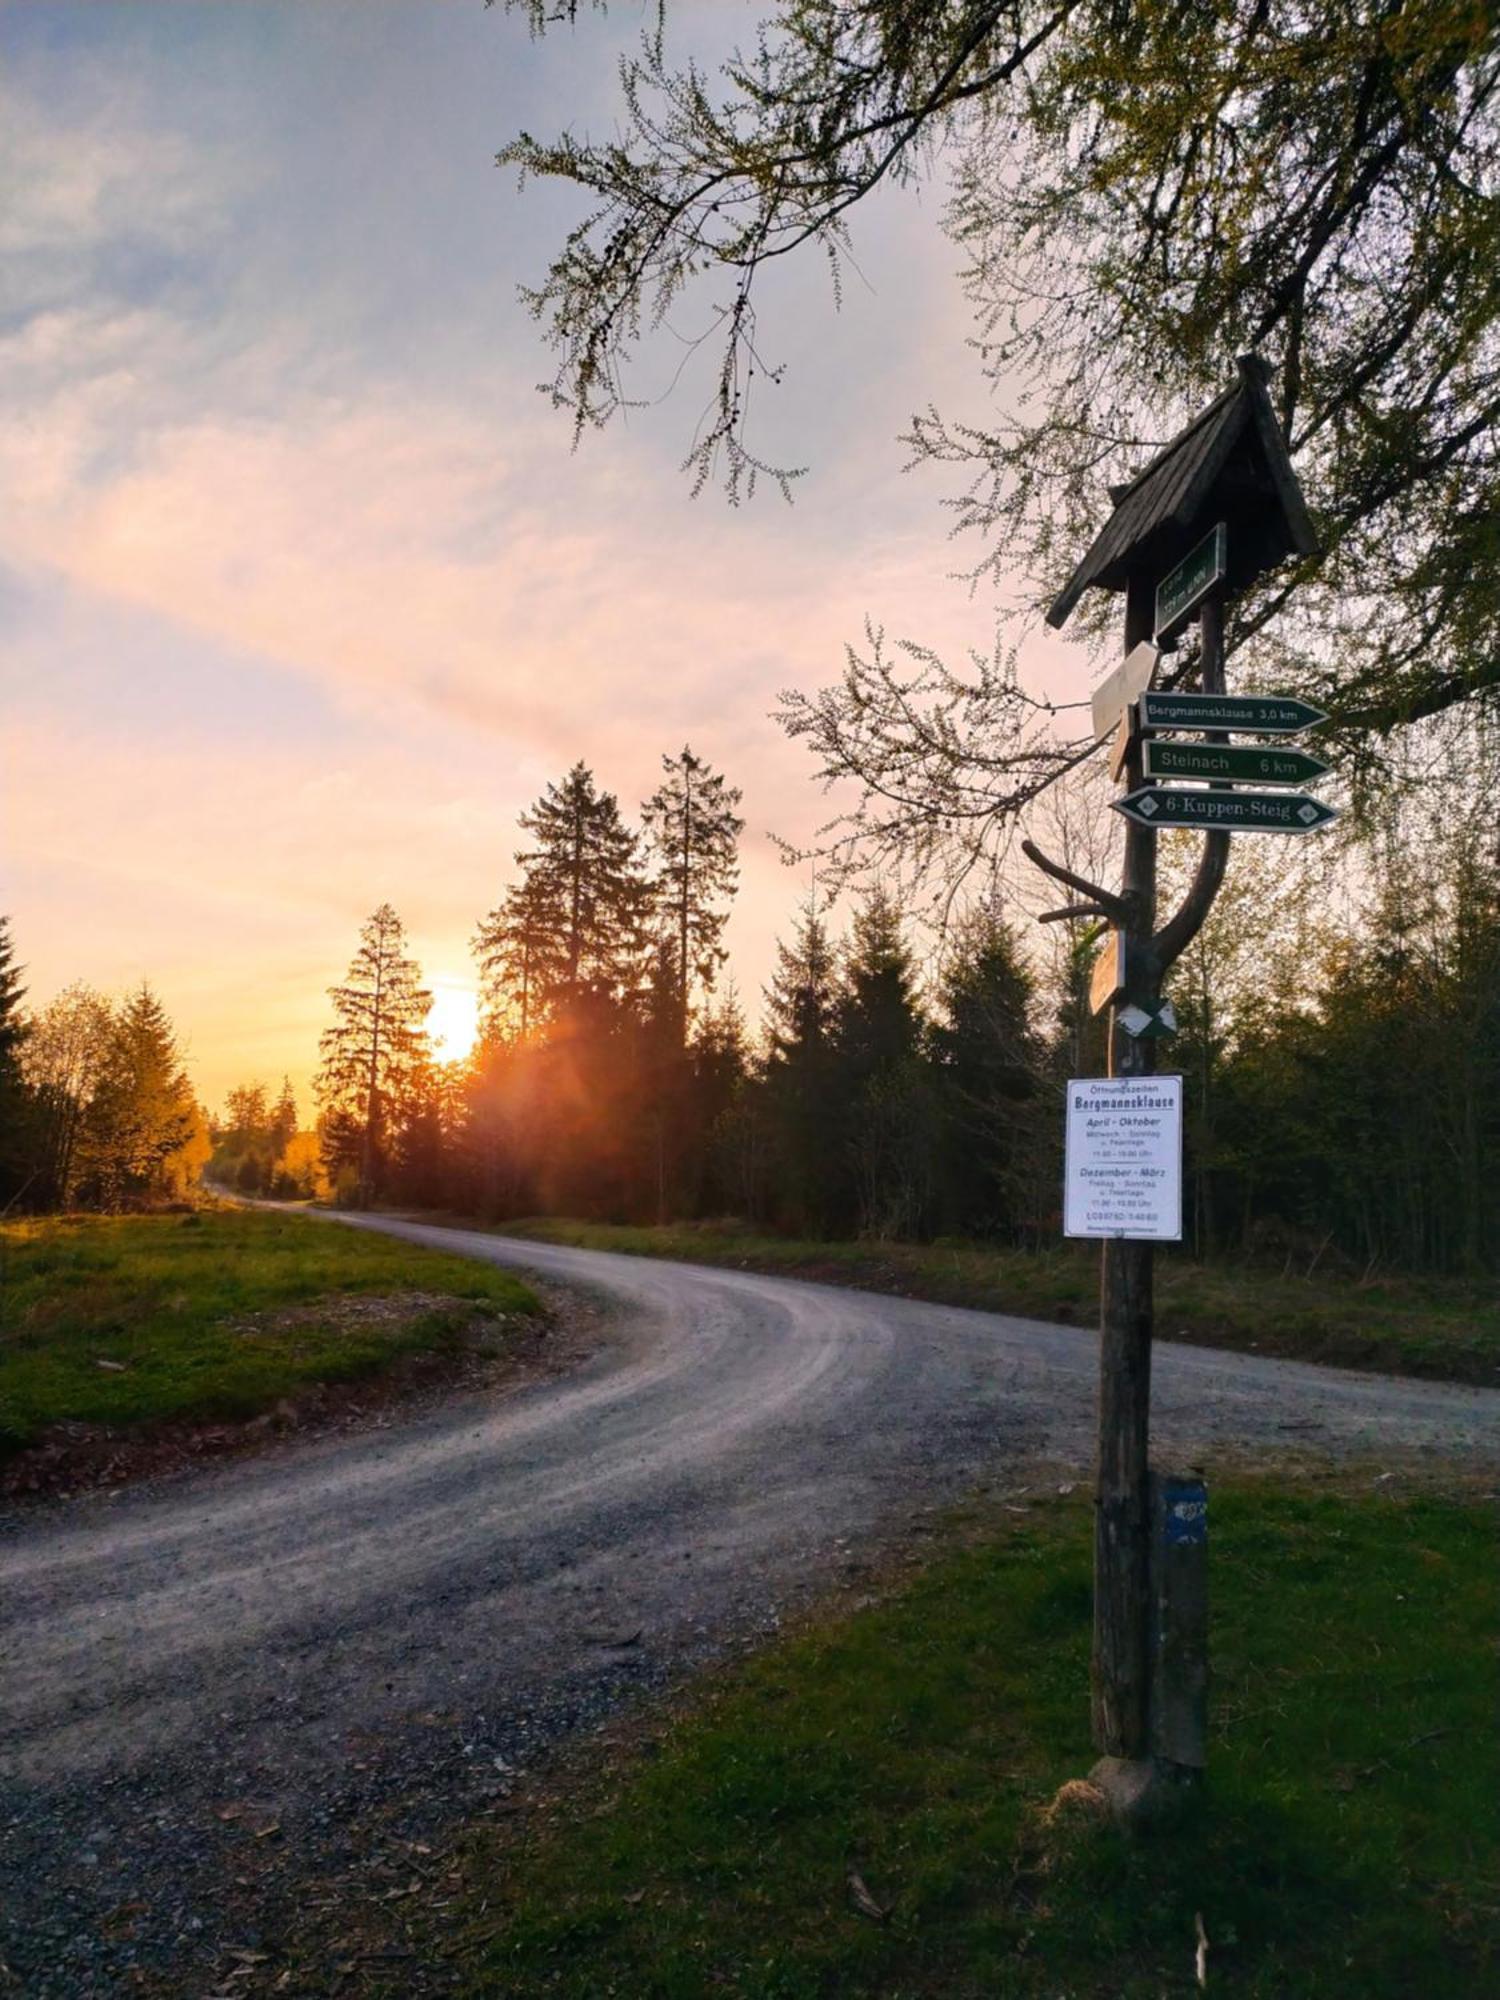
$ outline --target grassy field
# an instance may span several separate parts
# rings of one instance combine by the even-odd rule
[[[1254,1265],[1200,1264],[1167,1249],[1156,1260],[1157,1335],[1239,1350],[1495,1386],[1500,1385],[1500,1287],[1451,1279],[1381,1278],[1362,1283],[1341,1275],[1283,1275]],[[824,1243],[761,1236],[718,1225],[617,1226],[548,1219],[504,1224],[507,1233],[593,1248],[734,1266],[1082,1325],[1096,1323],[1099,1256],[1091,1246],[1067,1244],[1037,1254],[971,1244]]]
[[[442,1932],[443,1958],[466,1968],[465,1993],[691,2000],[719,1991],[754,2000],[860,1995],[1111,2000],[1196,1994],[1197,1917],[1208,1939],[1208,1993],[1284,2000],[1394,2000],[1500,1991],[1500,1764],[1496,1751],[1497,1531],[1484,1501],[1256,1484],[1215,1491],[1213,1529],[1214,1730],[1208,1791],[1173,1829],[1130,1841],[1080,1803],[1048,1812],[1058,1786],[1084,1772],[1090,1582],[1086,1507],[1050,1501],[944,1557],[887,1602],[807,1631],[753,1659],[532,1835],[487,1842],[470,1861],[460,1927]],[[853,1907],[851,1872],[886,1916],[883,1923]],[[371,1971],[360,1993],[395,1992]]]
[[[537,1311],[537,1300],[519,1281],[497,1269],[313,1218],[225,1209],[117,1218],[76,1217],[9,1223],[0,1228],[0,1454],[13,1453],[60,1421],[131,1427],[168,1417],[220,1420],[252,1416],[308,1383],[346,1380],[374,1372],[399,1355],[451,1344],[480,1316]]]

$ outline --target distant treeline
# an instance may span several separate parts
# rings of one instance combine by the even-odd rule
[[[0,1210],[46,1211],[71,1208],[115,1209],[183,1197],[193,1190],[211,1150],[208,1126],[183,1067],[171,1021],[147,984],[117,1003],[80,983],[67,988],[37,1014],[23,1009],[25,990],[7,920],[0,917]]]
[[[854,909],[845,934],[805,906],[782,947],[756,1035],[724,980],[720,932],[735,887],[736,793],[685,751],[633,830],[581,764],[523,816],[517,880],[475,934],[485,1005],[481,1042],[463,1064],[436,1064],[422,1027],[429,1001],[389,905],[370,918],[324,1037],[320,1081],[322,1166],[341,1200],[433,1206],[500,1219],[539,1211],[632,1221],[736,1216],[756,1225],[811,1236],[980,1236],[1037,1244],[1059,1233],[1063,1082],[1103,1071],[1103,1025],[1086,1003],[1097,938],[1085,933],[1044,975],[1026,953],[1020,915],[990,903],[957,922],[925,978],[895,902],[878,888]],[[1288,918],[1286,849],[1236,843],[1236,887],[1174,977],[1180,1027],[1161,1059],[1188,1079],[1188,1243],[1202,1254],[1264,1252],[1299,1268],[1340,1258],[1352,1268],[1480,1269],[1500,1264],[1500,881],[1492,835],[1479,817],[1420,855],[1389,840],[1362,910],[1341,926],[1307,901]]]

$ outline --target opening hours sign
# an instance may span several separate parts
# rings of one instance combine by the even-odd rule
[[[1178,1076],[1131,1076],[1070,1080],[1067,1089],[1064,1231],[1069,1237],[1124,1238],[1153,1241],[1179,1241],[1182,1235],[1182,1078]]]

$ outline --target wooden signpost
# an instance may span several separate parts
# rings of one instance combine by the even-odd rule
[[[1042,920],[1107,918],[1113,943],[1094,996],[1111,1010],[1109,1079],[1150,1079],[1161,1039],[1174,1026],[1161,981],[1206,919],[1225,872],[1231,830],[1302,831],[1333,818],[1333,808],[1290,791],[1237,793],[1230,787],[1243,776],[1263,785],[1298,784],[1321,774],[1302,753],[1224,744],[1224,733],[1287,735],[1324,718],[1296,696],[1229,696],[1224,687],[1224,613],[1229,600],[1288,556],[1313,554],[1315,540],[1268,393],[1265,365],[1247,355],[1235,383],[1127,484],[1111,490],[1113,512],[1047,616],[1059,628],[1090,586],[1124,594],[1124,661],[1101,687],[1093,721],[1101,738],[1127,706],[1115,760],[1126,832],[1121,884],[1113,891],[1079,876],[1023,842],[1028,857],[1076,898]],[[1200,1774],[1206,1755],[1206,1581],[1208,1496],[1201,1479],[1151,1474],[1148,1452],[1155,1241],[1180,1233],[1180,1213],[1161,1217],[1159,1234],[1105,1235],[1102,1245],[1099,1421],[1095,1493],[1095,1569],[1092,1704],[1094,1740],[1101,1755],[1092,1775],[1122,1818],[1144,1817]],[[1205,836],[1196,872],[1180,908],[1157,923],[1156,836],[1162,825],[1202,827]],[[1133,693],[1120,693],[1158,645],[1172,645],[1197,620],[1196,690],[1153,690],[1148,672]],[[1167,745],[1153,731],[1187,730],[1205,741]],[[1162,777],[1196,780],[1208,789],[1168,789]],[[1276,769],[1252,769],[1248,759],[1282,758]]]

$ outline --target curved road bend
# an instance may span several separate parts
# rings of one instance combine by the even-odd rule
[[[543,1743],[598,1722],[627,1698],[773,1623],[782,1593],[849,1560],[883,1524],[1038,1456],[1084,1462],[1092,1431],[1096,1338],[1089,1332],[750,1274],[601,1254],[373,1217],[344,1221],[501,1263],[602,1294],[615,1310],[611,1335],[576,1373],[499,1399],[469,1396],[385,1430],[306,1443],[171,1483],[52,1508],[14,1520],[0,1543],[0,1860],[7,1962],[29,1996],[121,1991],[132,1965],[170,1969],[193,1991],[225,1947],[273,1941],[303,1872],[351,1866],[373,1814],[408,1839],[496,1798]],[[1374,1454],[1415,1451],[1500,1463],[1500,1392],[1407,1382],[1164,1344],[1156,1357],[1156,1439],[1186,1457],[1256,1443]]]

